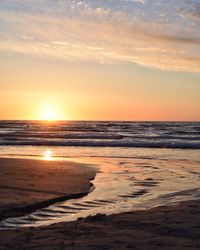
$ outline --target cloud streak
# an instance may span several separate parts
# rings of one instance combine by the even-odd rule
[[[198,11],[199,6],[197,1],[179,1],[170,1],[130,0],[91,1],[61,0],[56,1],[48,0],[39,0],[35,1],[29,0],[16,0],[6,1],[2,0],[0,4],[0,51],[7,53],[15,53],[67,61],[93,61],[103,63],[122,63],[126,62],[164,69],[191,72],[200,72],[200,43]],[[173,9],[175,2],[177,7]],[[194,17],[191,23],[191,17]]]

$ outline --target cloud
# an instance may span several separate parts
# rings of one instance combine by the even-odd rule
[[[160,1],[126,0],[94,1],[58,0],[56,3],[52,0],[37,0],[37,6],[33,0],[12,0],[8,2],[3,0],[0,4],[0,51],[4,52],[15,53],[67,61],[93,61],[103,63],[122,63],[126,62],[164,69],[192,72],[200,72],[200,37],[198,32],[199,24],[196,18],[192,23],[188,20],[192,17],[183,16],[183,9],[189,12],[198,13],[198,9],[192,0],[189,6],[183,3],[186,1],[176,1],[181,4],[174,10],[170,9],[174,1]]]
[[[183,17],[187,19],[193,19],[191,20],[200,22],[200,2],[198,2],[194,3],[190,8],[183,8],[181,11],[182,18]]]

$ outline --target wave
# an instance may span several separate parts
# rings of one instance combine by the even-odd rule
[[[147,142],[149,141],[143,142],[138,142],[118,141],[93,141],[89,140],[85,141],[78,140],[72,141],[43,141],[45,140],[37,141],[31,141],[25,140],[27,141],[6,141],[0,142],[0,146],[64,146],[85,147],[123,147],[144,148],[164,148],[185,149],[200,149],[200,142],[195,143],[189,142],[175,142],[177,143],[171,142]]]
[[[26,146],[62,146],[97,147],[122,147],[161,148],[193,149],[200,149],[200,122],[113,122],[103,121],[99,122],[91,121],[67,121],[47,123],[36,121],[0,121],[0,146],[18,146],[22,145]]]

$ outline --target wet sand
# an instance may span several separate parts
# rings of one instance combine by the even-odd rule
[[[153,250],[160,249],[164,250],[171,249],[177,250],[200,249],[200,200],[182,202],[178,205],[174,205],[150,209],[143,211],[139,211],[123,213],[108,216],[99,214],[95,216],[82,219],[72,222],[62,222],[47,226],[32,228],[20,228],[13,230],[0,230],[0,250],[23,250],[33,249],[38,250],[42,249],[47,250],[56,249],[60,250],[67,249],[81,250],[88,249],[94,250],[115,249],[148,249]],[[91,185],[89,180],[95,177],[96,169],[88,167],[88,164],[82,164],[71,162],[34,160],[24,159],[6,159],[0,158],[0,168],[1,172],[0,179],[0,210],[1,216],[7,217],[16,215],[16,211],[23,214],[27,212],[24,208],[31,207],[34,211],[41,202],[46,207],[46,202],[50,200],[55,201],[54,199],[66,198],[75,195],[86,195]],[[108,174],[108,179],[103,180],[102,185],[106,187],[113,185]],[[141,172],[136,168],[134,173],[134,177]],[[113,168],[109,164],[108,173]],[[144,179],[147,177],[143,171]],[[114,174],[116,169],[113,165]],[[99,193],[96,197],[100,199]]]
[[[91,249],[95,250],[112,249],[149,249],[153,250],[158,249],[166,250],[171,249],[177,250],[200,249],[200,201],[189,201],[168,207],[160,207],[145,211],[132,212],[109,216],[101,215],[80,219],[76,222],[60,223],[45,227],[33,228],[27,228],[15,230],[0,231],[0,250],[34,249],[38,250],[42,249],[47,250],[60,249],[74,249],[78,250]]]
[[[62,161],[52,161],[25,159],[0,158],[0,219],[17,215],[21,215],[39,208],[45,207],[55,202],[83,196],[87,194],[91,185],[90,180],[94,178],[97,170],[86,165],[78,163]]]

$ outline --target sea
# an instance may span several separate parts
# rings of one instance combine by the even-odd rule
[[[200,123],[196,122],[128,122],[96,121],[63,121],[57,122],[35,121],[0,121],[0,146],[58,146],[91,147],[120,147],[143,148],[164,148],[187,149],[200,149]]]
[[[70,160],[90,165],[99,169],[96,178],[92,180],[93,188],[87,196],[77,199],[56,203],[46,208],[36,211],[23,217],[9,218],[0,223],[0,229],[47,225],[62,221],[72,221],[82,217],[102,213],[106,215],[136,210],[149,209],[158,206],[169,205],[187,200],[200,199],[200,122],[148,122],[114,121],[0,121],[0,157],[37,158],[45,160]]]

